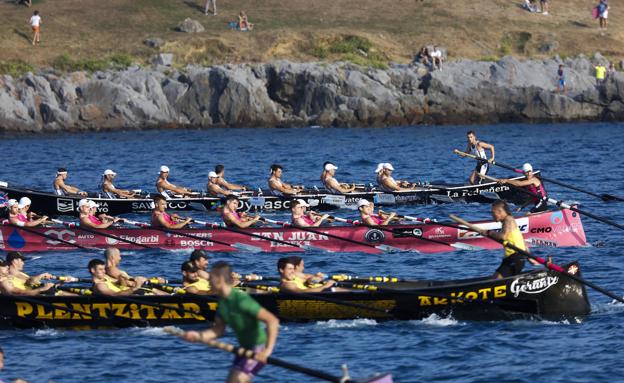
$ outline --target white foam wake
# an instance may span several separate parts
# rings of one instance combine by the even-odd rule
[[[318,326],[326,328],[354,328],[377,325],[376,321],[372,319],[366,319],[344,320],[337,320],[333,319],[328,321],[323,321],[317,322]]]

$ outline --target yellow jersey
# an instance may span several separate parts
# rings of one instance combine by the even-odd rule
[[[184,289],[186,292],[189,287],[195,287],[198,291],[207,292],[211,290],[209,281],[201,278],[199,280],[193,283],[184,286]]]
[[[526,245],[524,239],[520,230],[517,226],[510,232],[508,236],[505,240],[507,243],[512,245],[522,250],[527,250]],[[505,246],[504,251],[504,257],[508,257],[516,253],[516,251],[509,247]]]

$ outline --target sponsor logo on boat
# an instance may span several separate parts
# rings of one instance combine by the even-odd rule
[[[98,202],[98,206],[97,211],[99,213],[108,213],[109,211],[109,207],[107,202]]]
[[[516,279],[511,283],[510,288],[512,294],[517,298],[521,293],[530,294],[536,294],[541,293],[545,291],[554,285],[558,283],[560,277],[556,276],[546,276],[541,278],[529,280],[524,279],[520,278]]]
[[[345,196],[337,195],[327,195],[322,198],[322,202],[326,204],[338,206],[344,206],[346,202]]]
[[[385,239],[385,235],[383,231],[376,229],[370,229],[365,233],[364,237],[367,242],[371,242],[376,243],[383,242]]]
[[[458,239],[464,239],[483,238],[480,234],[470,230],[464,229],[458,229]],[[522,217],[515,220],[522,234],[526,234],[530,232],[529,223],[529,217]],[[500,232],[502,227],[501,223],[497,222],[490,222],[486,223],[474,224],[481,229],[485,230],[498,231]]]
[[[277,231],[265,232],[256,232],[252,234],[260,236],[265,238],[289,242],[294,244],[305,245],[309,245],[313,242],[318,241],[326,241],[330,239],[325,235],[314,233],[312,232],[298,231],[292,230],[294,231],[282,232]],[[271,247],[293,247],[287,244],[271,241]],[[251,241],[266,241],[261,238],[251,237]]]
[[[553,213],[552,211],[550,218],[550,222],[555,225],[562,223],[564,218],[563,211],[554,211]]]
[[[207,320],[200,312],[216,311],[217,302],[207,302],[204,308],[195,303],[166,303],[166,307],[131,303],[73,303],[69,304],[57,302],[53,303],[56,308],[51,308],[49,304],[43,305],[17,301],[15,303],[17,317],[23,318],[44,320],[86,320],[116,318],[125,318],[133,320],[156,320],[160,319],[179,320],[188,319]],[[73,311],[63,310],[65,308]]]
[[[132,210],[135,211],[146,211],[153,210],[154,208],[154,203],[151,201],[142,201],[140,202],[132,202]]]
[[[449,295],[451,298],[434,297],[425,295],[418,295],[419,306],[423,306],[444,305],[462,303],[470,303],[471,301],[488,300],[507,297],[507,285],[500,285],[498,286],[481,288],[474,291],[462,291],[452,292],[444,295]]]
[[[159,244],[159,235],[137,236],[122,235],[118,235],[118,237],[125,240],[134,242],[142,244]],[[115,245],[121,242],[120,240],[114,238],[106,237],[106,243],[110,245]]]
[[[392,194],[388,194],[384,193],[382,194],[375,194],[374,197],[374,203],[377,204],[394,204],[396,203],[396,199],[394,195]]]
[[[449,238],[453,237],[450,234],[446,233],[444,228],[440,227],[436,227],[434,230],[434,233],[426,236],[426,238],[433,239],[438,239]]]
[[[57,210],[62,213],[71,212],[75,211],[74,210],[74,203],[73,199],[69,199],[59,198],[57,200]]]
[[[65,241],[72,243],[75,243],[74,237],[76,237],[76,233],[70,230],[66,229],[56,230],[52,229],[44,232],[45,235],[50,236],[54,236],[59,239]],[[52,239],[46,239],[46,243],[53,245],[57,245],[62,243],[61,241],[57,241]]]
[[[530,231],[532,233],[551,233],[553,229],[551,228],[553,227],[539,227],[535,228],[531,228]]]
[[[558,247],[558,243],[555,241],[539,238],[528,238],[524,241],[528,244],[533,247],[552,247],[550,248]]]
[[[506,185],[494,185],[487,188],[479,187],[472,188],[470,189],[450,190],[447,191],[447,196],[454,199],[459,198],[478,196],[482,194],[498,193],[508,191],[510,190],[510,187]]]

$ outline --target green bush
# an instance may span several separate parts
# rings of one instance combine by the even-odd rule
[[[0,62],[0,74],[6,74],[11,76],[15,78],[20,77],[26,73],[35,71],[35,69],[32,65],[19,61],[13,62]]]
[[[116,68],[123,69],[127,68],[133,64],[135,60],[132,56],[125,54],[116,54],[110,57],[110,61]]]
[[[123,54],[117,54],[108,58],[100,59],[75,59],[66,54],[57,57],[52,63],[52,65],[55,69],[66,72],[79,71],[84,71],[93,72],[105,70],[109,68],[120,69],[124,69],[133,64],[134,58],[131,56]]]
[[[360,50],[367,53],[372,47],[372,43],[367,39],[362,37],[356,36],[347,36],[341,39],[337,39],[330,43],[328,48],[329,52],[337,54],[341,53],[344,54],[357,54]]]

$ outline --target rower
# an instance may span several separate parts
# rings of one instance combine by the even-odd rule
[[[105,262],[99,259],[93,259],[88,264],[88,269],[92,277],[93,283],[93,292],[100,295],[121,296],[133,295],[142,288],[146,281],[146,279],[142,277],[135,277],[135,286],[131,287],[127,286],[123,286],[106,274]]]
[[[44,295],[53,295],[53,291],[54,283],[49,283],[41,284],[41,279],[55,279],[51,274],[44,273],[31,277],[23,272],[24,262],[25,259],[21,253],[13,251],[7,254],[6,259],[6,263],[8,266],[8,271],[7,275],[0,283],[0,287],[2,294],[9,295],[22,295],[27,296]]]
[[[160,167],[160,171],[159,176],[156,182],[156,189],[158,193],[167,199],[173,198],[177,195],[184,197],[192,195],[191,189],[175,185],[169,182],[168,179],[169,173],[170,171],[168,167],[164,165]]]
[[[486,175],[489,170],[489,165],[495,158],[495,150],[494,145],[478,140],[474,131],[471,130],[467,132],[467,147],[465,151],[472,154],[478,158],[487,161],[477,161],[477,164],[475,168],[472,172],[469,178],[469,183],[473,185],[481,182],[481,179],[476,176],[479,174]],[[490,150],[491,157],[488,161],[486,154],[486,150]]]
[[[101,183],[100,188],[106,198],[116,199],[117,198],[133,198],[137,195],[135,192],[128,190],[120,189],[116,188],[113,184],[113,179],[116,177],[117,173],[110,169],[106,169],[103,174]]]
[[[106,275],[116,282],[118,285],[129,287],[135,287],[136,285],[137,276],[131,276],[126,272],[119,268],[121,261],[121,254],[119,249],[110,247],[105,250],[105,265]],[[162,284],[166,282],[164,278],[157,277],[158,283]],[[164,295],[160,291],[152,290],[158,295]]]
[[[310,212],[306,213],[306,208],[311,206],[305,201],[301,199],[296,199],[291,204],[292,224],[297,227],[319,227],[325,220],[329,218],[329,215],[319,215],[315,213]]]
[[[245,191],[248,189],[244,186],[228,182],[224,179],[224,172],[225,170],[224,165],[219,164],[215,166],[215,171],[214,171],[217,176],[217,184],[221,186],[223,189],[231,191]]]
[[[192,294],[207,295],[212,294],[209,281],[205,279],[200,277],[198,273],[199,269],[192,261],[186,261],[182,264],[181,269],[183,278],[182,282],[185,291]]]
[[[65,184],[65,180],[66,180],[68,176],[68,172],[66,168],[57,168],[56,176],[53,183],[54,193],[59,196],[75,195],[79,195],[85,197],[89,194],[81,190],[77,187]]]
[[[387,225],[392,221],[397,219],[397,214],[393,212],[389,214],[379,211],[379,214],[374,214],[374,204],[366,199],[360,199],[358,202],[358,208],[362,222],[366,225],[375,226],[383,226]]]
[[[514,170],[517,172],[521,172],[525,175],[526,179],[522,180],[504,179],[497,180],[499,183],[511,185],[524,188],[534,196],[530,198],[525,203],[516,209],[516,213],[520,211],[525,207],[532,203],[534,206],[530,211],[531,214],[548,210],[548,204],[547,206],[548,197],[542,182],[533,172],[533,168],[530,163],[524,163],[521,170]]]
[[[290,257],[285,257],[278,260],[277,268],[281,278],[280,287],[281,290],[297,293],[305,293],[322,292],[332,288],[336,282],[333,280],[328,280],[324,282],[319,286],[313,287],[308,286],[305,279],[298,276],[296,270],[295,260]]]
[[[78,204],[80,215],[79,217],[80,221],[80,225],[87,228],[100,229],[104,229],[108,228],[112,225],[121,219],[110,217],[104,214],[96,215],[98,204],[91,200],[85,199],[81,199]]]
[[[216,172],[211,171],[208,175],[207,192],[210,195],[216,197],[224,197],[230,195],[237,195],[237,193],[226,188],[222,186],[219,182],[219,177]]]
[[[160,195],[156,195],[153,199],[154,203],[154,207],[151,218],[151,223],[152,227],[160,227],[170,229],[179,229],[183,228],[192,222],[192,218],[183,219],[176,214],[170,215],[166,213],[167,203],[166,198]]]
[[[217,262],[212,268],[210,275],[210,282],[212,289],[219,298],[213,327],[202,332],[190,331],[185,333],[184,338],[189,341],[198,342],[208,342],[222,336],[225,332],[226,325],[230,326],[234,332],[241,347],[255,352],[255,359],[248,359],[243,356],[236,356],[234,360],[227,379],[228,382],[242,382],[247,383],[252,381],[254,376],[260,371],[273,351],[279,331],[279,320],[271,313],[256,302],[251,296],[244,292],[233,287],[232,268],[225,262]]]
[[[230,227],[243,228],[247,228],[253,225],[260,220],[261,217],[258,215],[252,217],[247,215],[246,213],[238,213],[237,210],[239,206],[239,202],[238,197],[233,195],[229,195],[226,199],[225,207],[223,208],[222,217],[223,221],[226,226]]]
[[[268,185],[270,190],[272,194],[277,196],[290,195],[295,195],[299,193],[303,190],[303,186],[293,185],[288,184],[282,181],[281,177],[283,173],[283,167],[277,164],[273,164],[270,168],[270,177],[268,180]]]
[[[502,224],[501,232],[489,230],[481,230],[479,233],[486,237],[492,237],[496,239],[504,241],[522,250],[527,251],[524,239],[520,230],[512,214],[508,204],[502,200],[497,200],[492,204],[491,211],[493,219]],[[504,259],[492,277],[498,279],[509,277],[521,273],[525,262],[525,257],[509,247],[504,247]],[[539,264],[535,261],[529,259],[532,264]]]
[[[39,226],[43,224],[47,221],[48,217],[46,216],[33,220],[30,220],[27,216],[27,208],[25,214],[22,210],[28,205],[23,205],[19,203],[15,199],[11,199],[8,201],[9,213],[9,222],[13,225],[21,227],[34,227]],[[30,202],[30,200],[26,201],[25,202],[24,197],[20,200],[23,203]]]
[[[340,183],[334,178],[335,171],[339,168],[332,163],[327,163],[324,167],[324,171],[322,180],[323,184],[327,190],[331,193],[337,194],[341,194],[353,192],[356,188],[356,185],[351,185]]]
[[[195,249],[191,254],[189,260],[197,269],[197,273],[200,278],[207,280],[209,279],[209,273],[207,270],[209,263],[210,258],[205,251],[199,249]]]
[[[304,280],[306,285],[313,287],[320,287],[319,283],[323,281],[327,276],[323,273],[319,272],[315,274],[306,274],[304,271],[305,267],[305,263],[303,258],[298,256],[291,256],[290,258],[293,262],[295,266],[295,275],[299,278]]]
[[[392,173],[394,169],[391,163],[379,163],[376,170],[377,175],[376,179],[378,185],[381,190],[385,192],[404,191],[411,191],[416,190],[412,187],[409,187],[410,183],[407,181],[397,181],[392,177]]]

